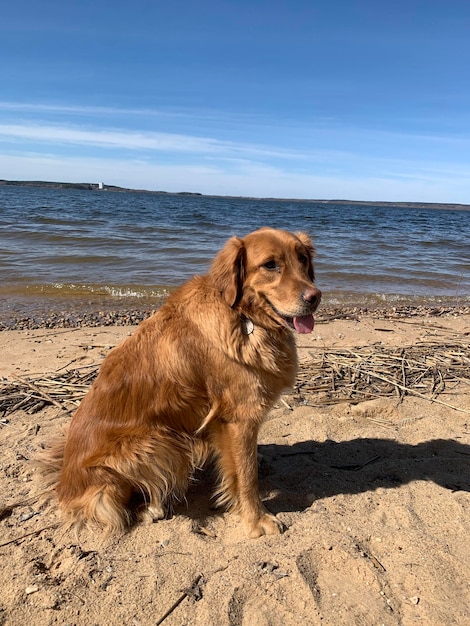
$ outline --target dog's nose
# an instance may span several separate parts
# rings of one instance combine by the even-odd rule
[[[311,305],[316,307],[320,303],[321,297],[321,291],[315,287],[304,290],[302,294],[302,299],[307,303]]]

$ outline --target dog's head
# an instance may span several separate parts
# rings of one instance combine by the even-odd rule
[[[242,238],[234,237],[229,240],[215,259],[210,270],[210,275],[215,285],[230,306],[254,322],[266,327],[288,327],[302,333],[310,332],[313,328],[313,313],[320,303],[321,293],[314,284],[314,272],[312,260],[314,249],[309,237],[303,233],[292,234],[286,231],[267,228],[262,228]]]

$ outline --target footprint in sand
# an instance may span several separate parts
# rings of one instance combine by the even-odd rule
[[[381,624],[388,626],[399,624],[399,616],[395,615],[388,601],[384,590],[385,584],[380,581],[380,572],[367,555],[359,549],[347,551],[340,546],[319,552],[310,550],[302,553],[296,559],[297,568],[302,578],[309,588],[312,595],[322,623],[337,626],[338,624],[356,626],[360,625]]]

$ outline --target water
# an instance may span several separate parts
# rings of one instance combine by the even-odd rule
[[[157,306],[170,290],[195,274],[205,272],[215,253],[232,234],[243,235],[263,225],[308,232],[313,238],[317,252],[316,265],[317,283],[325,294],[324,303],[332,305],[382,306],[396,303],[437,305],[444,304],[466,304],[470,299],[470,211],[272,200],[217,198],[212,197],[23,187],[0,187],[0,316],[20,315],[75,308]]]

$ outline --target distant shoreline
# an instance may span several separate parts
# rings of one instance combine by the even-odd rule
[[[297,202],[325,204],[363,205],[367,206],[409,208],[422,208],[456,210],[470,210],[470,204],[445,203],[411,202],[367,201],[340,199],[283,198],[242,196],[207,194],[195,192],[170,192],[158,190],[135,189],[111,185],[95,183],[82,183],[39,181],[17,181],[0,179],[0,186],[31,187],[62,189],[74,189],[94,191],[107,191],[125,193],[143,193],[153,195],[178,196],[219,198],[231,198],[266,201],[287,202]]]

